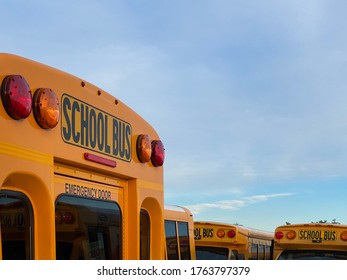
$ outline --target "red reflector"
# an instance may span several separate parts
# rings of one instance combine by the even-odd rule
[[[151,143],[149,139],[149,137],[150,136],[141,134],[141,135],[138,136],[137,141],[137,155],[139,160],[143,163],[148,162],[150,161],[152,152]]]
[[[152,153],[151,158],[152,164],[156,167],[162,166],[164,162],[165,154],[165,150],[162,141],[158,140],[153,140],[152,143]]]
[[[31,112],[32,104],[32,97],[29,85],[23,77],[19,75],[10,75],[5,77],[2,83],[1,92],[1,96],[4,108],[10,117],[17,120],[24,119],[28,117]]]
[[[89,161],[97,163],[111,167],[116,167],[117,164],[116,161],[115,161],[105,158],[95,155],[88,153],[84,153],[84,158]]]
[[[33,111],[35,119],[40,126],[45,129],[53,128],[57,125],[59,121],[60,109],[58,97],[56,96],[55,92],[48,88],[40,88],[35,91],[33,99]]]
[[[280,239],[282,239],[284,237],[284,233],[281,231],[279,231],[275,233],[275,238]]]

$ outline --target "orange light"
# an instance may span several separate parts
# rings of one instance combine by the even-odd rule
[[[347,241],[347,231],[343,231],[340,236],[341,240],[346,241]]]
[[[10,75],[5,77],[2,83],[1,90],[1,97],[3,105],[6,111],[10,117],[16,120],[25,119],[30,115],[32,106],[32,97],[30,88],[26,80],[22,76],[18,75]]]
[[[217,235],[220,239],[221,238],[225,236],[225,234],[224,230],[220,229],[217,231]]]
[[[152,164],[156,167],[162,166],[164,162],[165,155],[165,151],[164,146],[161,140],[155,140],[151,142],[152,148],[152,153],[151,158]]]
[[[40,126],[45,129],[53,128],[59,123],[60,109],[59,101],[54,91],[48,88],[40,88],[35,91],[33,99],[33,111],[35,119]]]
[[[138,158],[140,162],[145,163],[145,162],[149,162],[151,158],[152,150],[151,143],[148,135],[146,135],[142,134],[138,136],[137,141],[137,150],[136,148]]]
[[[296,234],[294,231],[289,231],[286,235],[286,236],[288,239],[292,239],[295,238]]]
[[[236,232],[233,230],[229,230],[228,233],[228,237],[231,238],[232,238],[236,236]]]
[[[275,238],[280,239],[282,239],[284,237],[284,233],[281,231],[279,231],[275,233]]]

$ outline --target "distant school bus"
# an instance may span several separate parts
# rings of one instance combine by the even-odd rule
[[[156,131],[139,115],[116,98],[97,87],[83,80],[45,65],[20,57],[8,54],[0,54],[0,80],[1,88],[0,121],[0,259],[164,259],[164,223],[163,180],[164,147]]]
[[[333,259],[331,260],[347,259],[347,225],[318,223],[312,223],[308,224],[295,224],[280,226],[275,229],[274,252],[274,259],[283,260],[326,260]]]
[[[193,217],[191,213],[187,208],[179,206],[165,205],[164,213],[165,225],[165,253],[166,259],[171,260],[194,260],[195,258],[194,229]]]
[[[273,233],[268,232],[244,227],[242,226],[211,222],[194,222],[195,241],[196,255],[196,259],[201,260],[228,260],[241,259],[268,260],[272,259],[273,237]]]

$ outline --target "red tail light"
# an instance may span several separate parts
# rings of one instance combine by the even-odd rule
[[[235,237],[236,233],[235,231],[231,230],[229,230],[228,233],[228,237],[231,238]]]
[[[151,158],[152,164],[156,167],[162,166],[164,162],[165,154],[165,150],[163,145],[161,141],[159,140],[155,140],[153,141],[152,142],[152,153]]]
[[[284,237],[284,233],[281,231],[279,231],[275,233],[275,238],[280,239],[282,239]]]
[[[2,83],[1,92],[1,96],[4,107],[9,116],[16,120],[25,119],[30,115],[32,106],[32,97],[30,88],[26,80],[22,76],[18,75],[10,75],[5,77]]]

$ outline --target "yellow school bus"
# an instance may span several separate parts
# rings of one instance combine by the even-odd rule
[[[165,237],[165,253],[166,259],[171,260],[195,260],[194,230],[194,226],[193,217],[189,209],[181,206],[165,205],[164,213]]]
[[[273,233],[241,226],[214,222],[194,222],[195,245],[196,253],[196,259],[201,260],[251,260],[268,260],[272,259],[273,237]]]
[[[308,224],[291,224],[277,227],[275,231],[274,246],[274,259],[283,260],[331,260],[347,259],[347,225],[319,223],[310,223]]]
[[[0,136],[0,259],[164,259],[164,223],[163,180],[164,146],[155,130],[139,115],[115,97],[84,80],[37,62],[9,54],[0,54],[0,75],[1,91],[0,122],[1,131]]]

